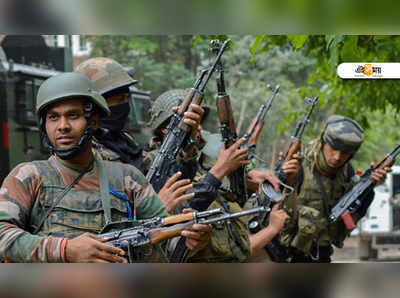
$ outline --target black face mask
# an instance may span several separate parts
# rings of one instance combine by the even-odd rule
[[[113,131],[121,131],[124,127],[128,118],[130,111],[130,107],[129,103],[123,103],[112,107],[110,107],[111,115],[100,120],[99,125],[101,128],[105,128],[110,130]]]

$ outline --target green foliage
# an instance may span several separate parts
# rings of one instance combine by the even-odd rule
[[[173,88],[188,88],[192,86],[198,71],[208,66],[214,55],[209,51],[210,40],[215,39],[223,40],[230,38],[232,42],[222,59],[224,65],[227,91],[231,98],[236,123],[242,135],[263,102],[270,98],[271,92],[266,86],[281,84],[281,90],[272,108],[267,117],[257,150],[258,155],[266,161],[266,167],[270,163],[294,131],[296,122],[304,116],[306,106],[302,99],[320,95],[319,106],[314,112],[303,136],[303,144],[318,135],[326,117],[336,113],[345,115],[355,119],[364,127],[366,134],[366,141],[354,160],[356,166],[365,168],[370,162],[391,149],[399,136],[396,131],[397,117],[400,107],[398,97],[400,86],[395,80],[344,80],[339,78],[336,73],[337,64],[344,62],[385,62],[396,61],[400,55],[400,36],[342,35],[270,35],[250,36],[201,35],[159,36],[149,36],[89,36],[93,46],[92,56],[105,56],[113,58],[125,66],[134,67],[135,77],[140,83],[139,87],[146,90],[151,90],[153,99],[163,92]],[[213,107],[217,90],[215,80],[211,79],[206,90],[205,103]],[[219,128],[215,113],[209,120],[216,132]]]
[[[307,35],[288,35],[288,39],[289,39],[294,48],[294,49],[298,50],[298,49],[302,48],[308,37]]]
[[[199,36],[194,37],[190,35],[170,36],[165,35],[161,36],[152,35],[148,36],[90,36],[93,48],[91,53],[91,57],[104,56],[112,58],[127,67],[132,67],[135,71],[135,79],[139,80],[139,87],[146,90],[151,90],[154,99],[164,91],[174,88],[188,88],[193,84],[197,72],[202,65],[205,58],[210,56],[210,52],[208,52],[208,45],[209,41]]]
[[[398,130],[399,120],[399,115],[392,106],[388,106],[386,112],[382,114],[380,111],[368,112],[367,111],[366,116],[371,127],[365,131],[365,140],[359,151],[354,158],[353,164],[356,168],[360,168],[365,170],[370,166],[370,162],[377,161],[385,154],[394,148],[394,145],[397,144],[400,139],[400,131]],[[398,160],[395,164],[399,164]]]
[[[376,155],[385,153],[393,147],[398,137],[397,132],[391,128],[396,127],[396,123],[392,121],[400,110],[400,102],[398,98],[400,86],[396,80],[344,80],[339,78],[336,73],[337,66],[343,62],[396,62],[400,53],[400,36],[340,35],[310,35],[304,41],[304,37],[282,36],[268,36],[256,37],[251,45],[261,49],[256,53],[251,53],[255,56],[270,50],[271,45],[277,45],[283,48],[288,48],[298,51],[304,56],[317,59],[313,71],[306,77],[306,83],[300,89],[300,95],[315,94],[320,94],[320,106],[318,117],[322,120],[335,113],[345,115],[355,119],[363,126],[366,132],[366,141],[357,157],[357,163],[365,168],[366,163],[378,159]],[[289,122],[293,118],[289,115],[295,112],[290,110],[285,121]],[[286,131],[285,125],[280,122],[279,127],[280,132]],[[264,41],[264,45],[259,40]]]

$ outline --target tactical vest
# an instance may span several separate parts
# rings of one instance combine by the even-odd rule
[[[230,227],[228,222],[222,222],[214,224],[211,233],[209,245],[194,256],[188,262],[232,263],[241,262],[245,262],[250,255],[250,245],[249,232],[247,228],[248,222],[248,217],[242,217],[231,220]],[[243,210],[237,203],[226,201],[219,194],[217,200],[210,205],[209,210],[211,209],[220,208],[224,210],[224,205],[228,208],[228,212],[238,212]]]
[[[343,242],[348,233],[342,221],[341,220],[329,225],[328,218],[331,209],[340,197],[344,195],[351,187],[353,183],[350,176],[351,170],[351,166],[348,162],[334,178],[327,177],[321,174],[314,168],[309,160],[305,160],[303,169],[304,171],[304,180],[299,197],[299,201],[297,213],[297,225],[294,237],[290,245],[305,253],[307,255],[314,245],[323,246],[329,246],[333,244],[339,248],[343,247]],[[320,178],[318,182],[317,174]]]
[[[103,205],[99,189],[80,189],[72,188],[63,198],[53,210],[41,229],[38,234],[46,236],[73,238],[78,236],[86,232],[98,234],[118,229],[126,228],[140,224],[140,221],[133,221],[128,219],[128,209],[125,201],[107,193],[106,201]],[[36,227],[48,209],[65,187],[61,175],[51,164],[49,160],[33,162],[38,169],[42,182],[39,196],[33,205],[30,221],[30,227]],[[107,179],[109,187],[121,194],[125,193],[123,183],[124,179],[122,170],[118,163],[105,162],[96,160],[98,166],[102,166],[105,176],[113,178]],[[145,245],[135,251],[140,260],[157,258],[152,251],[152,245]],[[111,218],[107,223],[106,217]],[[100,177],[99,182],[104,183]]]

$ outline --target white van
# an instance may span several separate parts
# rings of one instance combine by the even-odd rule
[[[400,193],[400,166],[392,166],[392,172],[388,174],[385,183],[375,188],[375,196],[373,201],[367,212],[366,216],[362,218],[358,224],[359,236],[360,236],[359,255],[360,259],[365,260],[372,258],[379,258],[380,252],[390,249],[400,249],[400,229],[396,226],[394,230],[394,221],[400,221],[400,218],[394,217],[393,214],[393,208],[389,200],[393,196]]]

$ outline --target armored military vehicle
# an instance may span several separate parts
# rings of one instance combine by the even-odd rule
[[[0,184],[11,169],[21,162],[47,158],[49,154],[44,148],[41,143],[35,110],[37,91],[42,82],[48,78],[61,72],[73,71],[73,61],[71,47],[53,47],[47,45],[43,36],[15,36],[7,35],[0,41]],[[132,86],[131,91],[131,112],[126,129],[133,135],[139,144],[146,145],[151,136],[151,132],[146,125],[150,118],[150,110],[151,106],[150,91],[144,91]]]
[[[21,162],[46,158],[48,154],[41,145],[35,112],[36,96],[40,84],[47,78],[63,71],[72,71],[72,54],[70,48],[54,48],[47,46],[43,37],[39,35],[35,36],[5,36],[0,43],[0,184],[11,169]]]

